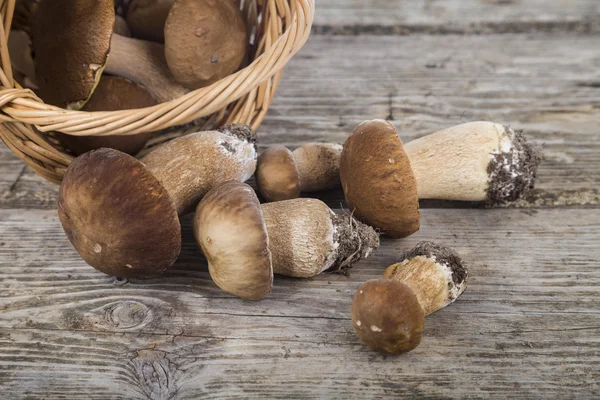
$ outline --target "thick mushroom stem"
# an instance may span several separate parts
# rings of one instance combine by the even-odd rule
[[[452,127],[415,140],[405,145],[405,150],[408,155],[417,183],[419,198],[471,201],[485,201],[494,204],[517,200],[527,189],[533,188],[537,170],[542,158],[538,147],[527,142],[521,132],[502,125],[490,122],[473,122]]]
[[[166,19],[175,0],[130,0],[127,12],[127,22],[134,36],[144,40],[149,40],[160,43],[164,43],[164,30]]]
[[[191,212],[205,194],[214,187],[221,183],[233,180],[242,182],[247,180],[255,173],[257,154],[255,146],[256,135],[249,127],[240,125],[224,126],[219,131],[199,132],[190,134],[163,144],[145,156],[141,160],[168,192],[176,206],[179,216]]]
[[[295,199],[286,201],[265,204],[261,205],[269,238],[269,248],[272,254],[273,268],[274,273],[284,275],[303,278],[315,276],[331,268],[336,268],[340,270],[350,267],[362,258],[366,258],[379,247],[379,238],[374,229],[357,221],[349,215],[337,215],[323,202],[313,199]]]
[[[402,283],[410,287],[416,295],[425,314],[428,315],[445,307],[455,301],[466,289],[468,277],[468,272],[459,256],[451,249],[428,242],[422,242],[404,256],[402,261],[387,268],[384,274],[384,278],[391,279]]]
[[[176,82],[169,70],[164,55],[164,48],[161,44],[121,36],[113,33],[111,41],[111,48],[106,65],[105,72],[128,79],[146,88],[152,96],[160,102],[170,101],[186,94],[189,90]]]
[[[333,188],[340,185],[339,174],[339,165],[341,154],[343,148],[340,144],[322,143],[309,143],[293,151],[294,156],[299,174],[301,191],[310,192],[319,191]]]

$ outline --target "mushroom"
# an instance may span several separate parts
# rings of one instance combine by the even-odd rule
[[[67,170],[60,188],[58,207],[59,218],[69,239],[84,260],[93,267],[105,273],[122,277],[146,277],[160,274],[174,263],[181,249],[181,231],[178,216],[191,211],[203,195],[220,183],[232,180],[245,181],[253,174],[256,164],[255,135],[248,127],[236,125],[225,127],[218,131],[198,132],[168,142],[158,147],[139,161],[128,155],[113,149],[101,149],[89,152],[75,159]]]
[[[142,87],[123,78],[110,76],[103,76],[90,99],[83,108],[84,111],[109,111],[149,107],[157,104],[156,100]],[[144,133],[133,135],[89,136],[74,136],[57,132],[58,137],[62,143],[76,154],[80,155],[91,150],[98,149],[103,147],[116,149],[129,154],[137,154],[154,135],[154,133]]]
[[[351,216],[334,214],[323,202],[313,199],[299,199],[260,205],[255,193],[249,186],[238,182],[231,182],[219,186],[204,197],[197,207],[194,219],[194,235],[208,261],[211,277],[220,288],[227,292],[245,299],[258,300],[270,293],[272,273],[298,277],[311,277],[331,268],[346,268],[361,259],[369,256],[379,245],[378,235],[373,229],[354,220]]]
[[[517,200],[527,190],[533,188],[538,167],[542,159],[541,151],[538,147],[527,142],[521,131],[515,131],[509,127],[491,122],[471,122],[452,127],[420,138],[405,145],[405,150],[411,162],[412,169],[416,178],[419,198],[473,201],[486,201],[490,206]]]
[[[342,145],[326,143],[307,143],[292,152],[284,146],[273,146],[262,153],[258,159],[256,178],[258,188],[263,198],[269,201],[279,201],[293,199],[299,197],[300,192],[308,192],[325,190],[339,186],[339,162],[342,149]]]
[[[247,23],[243,16],[238,3],[231,0],[176,0],[170,10],[165,25],[165,55],[170,70],[177,81],[189,89],[195,89],[209,85],[237,71],[245,61],[248,52],[249,42]]]
[[[114,2],[109,0],[41,0],[32,22],[33,49],[35,54],[36,72],[41,97],[48,103],[69,109],[81,109],[89,99],[103,72],[128,79],[145,87],[154,98],[160,102],[173,100],[187,93],[187,89],[175,82],[168,69],[164,56],[164,49],[162,45],[124,37],[113,33],[115,19]]]
[[[355,330],[362,341],[371,349],[388,354],[398,354],[410,351],[417,347],[421,340],[424,327],[424,317],[454,302],[465,291],[468,273],[461,260],[455,252],[450,249],[428,242],[422,242],[404,256],[402,261],[389,267],[386,271],[383,279],[368,281],[359,287],[354,297],[352,305],[352,319]]]
[[[451,249],[431,242],[420,242],[409,252],[405,254],[399,262],[388,267],[384,273],[384,278],[395,280],[410,286],[418,298],[426,316],[453,303],[466,289],[468,277],[468,271],[458,254]]]
[[[340,158],[340,178],[348,207],[352,210],[358,219],[374,227],[395,238],[402,238],[417,232],[420,227],[420,216],[416,180],[411,168],[411,164],[396,130],[392,124],[383,120],[366,121],[359,125],[346,141]]]
[[[361,285],[354,296],[351,311],[352,319],[355,330],[360,339],[371,349],[386,354],[398,354],[410,351],[417,347],[421,341],[424,328],[424,313],[414,292],[406,285],[398,281],[387,279],[368,280]]]
[[[164,31],[166,19],[175,0],[130,0],[126,15],[127,22],[135,38],[152,41],[160,43],[164,43]]]
[[[343,149],[340,164],[340,177],[349,208],[354,209],[358,218],[394,237],[405,237],[419,230],[417,198],[474,201],[485,201],[491,206],[518,199],[527,190],[533,187],[537,170],[542,158],[539,148],[527,142],[522,132],[491,122],[475,122],[463,124],[422,137],[403,146],[393,125],[383,119],[363,122],[348,139]]]

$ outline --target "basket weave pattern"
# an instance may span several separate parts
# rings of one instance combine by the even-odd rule
[[[175,100],[144,109],[103,112],[88,112],[67,110],[45,104],[31,90],[22,88],[14,79],[7,47],[7,40],[13,20],[15,0],[0,0],[0,138],[13,152],[39,174],[51,182],[59,183],[73,157],[65,151],[50,133],[56,131],[78,136],[105,135],[130,135],[146,132],[152,132],[184,124],[206,116],[206,127],[234,123],[245,123],[256,129],[263,120],[277,88],[284,67],[306,42],[312,25],[315,7],[314,0],[246,0],[242,2],[244,14],[248,19],[248,25],[255,39],[250,53],[252,61],[247,67],[209,86],[191,92]]]

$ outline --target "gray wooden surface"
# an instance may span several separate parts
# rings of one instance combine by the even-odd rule
[[[544,144],[547,160],[541,165],[537,190],[509,208],[488,210],[474,204],[423,201],[423,230],[404,241],[384,240],[380,251],[355,267],[349,277],[325,274],[309,281],[276,277],[273,293],[261,303],[244,302],[223,293],[211,282],[205,262],[193,242],[189,217],[184,219],[184,248],[179,261],[164,277],[151,280],[120,281],[97,272],[81,261],[63,234],[54,209],[58,188],[37,177],[2,145],[0,152],[0,398],[264,398],[396,398],[400,396],[439,398],[599,398],[600,388],[600,3],[595,0],[512,0],[349,1],[319,0],[315,32],[304,50],[291,62],[261,133],[261,148],[277,142],[295,146],[309,140],[341,142],[359,121],[376,117],[392,119],[406,141],[444,127],[469,120],[493,120],[526,130],[530,138]],[[413,352],[399,357],[386,357],[365,349],[355,334],[349,317],[352,295],[361,282],[381,275],[385,267],[420,240],[432,240],[454,247],[469,265],[471,277],[467,291],[454,305],[428,317],[423,343]],[[340,191],[318,196],[340,209]]]

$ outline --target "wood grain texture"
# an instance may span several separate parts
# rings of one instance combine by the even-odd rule
[[[404,142],[465,121],[490,120],[525,130],[529,138],[544,145],[546,160],[541,166],[537,187],[542,191],[533,193],[530,200],[518,203],[522,207],[600,206],[600,140],[600,76],[600,35],[552,34],[506,34],[481,36],[448,36],[420,35],[404,37],[339,37],[315,36],[289,66],[268,117],[259,132],[261,148],[278,143],[296,147],[308,141],[326,141],[342,143],[356,125],[366,119],[387,118],[394,122]],[[55,208],[57,187],[50,185],[27,169],[3,146],[0,151],[0,208]],[[328,203],[338,206],[342,198],[339,192],[328,197]]]
[[[399,34],[424,33],[446,34],[450,33],[467,34],[475,33],[561,31],[596,32],[600,31],[600,3],[594,0],[431,0],[422,1],[402,0],[391,1],[370,0],[318,0],[314,32],[318,34],[340,34],[344,35],[369,34],[383,34],[388,35]]]
[[[101,274],[83,262],[65,237],[56,214],[57,187],[46,182],[0,145],[0,393],[2,398],[137,399],[247,398],[555,398],[600,398],[600,174],[600,2],[593,0],[394,0],[318,0],[314,36],[288,67],[269,113],[259,132],[261,150],[274,143],[295,148],[308,141],[343,142],[356,125],[366,119],[383,118],[393,121],[405,142],[461,122],[487,119],[525,130],[532,140],[544,144],[546,160],[541,166],[536,190],[506,209],[485,210],[480,204],[432,201],[421,201],[423,222],[421,232],[402,241],[384,239],[380,251],[356,265],[349,276],[327,274],[304,280],[276,276],[273,293],[261,302],[244,302],[219,290],[209,277],[207,266],[192,237],[190,217],[183,219],[183,252],[174,267],[160,279],[126,281]],[[456,248],[470,269],[469,288],[455,304],[427,317],[423,343],[413,352],[399,357],[384,357],[367,349],[355,335],[350,318],[351,297],[362,282],[376,277],[420,240],[431,240]],[[335,209],[343,204],[343,193],[339,190],[316,195]]]
[[[578,398],[600,396],[600,334],[600,272],[597,268],[600,214],[586,210],[554,210],[424,210],[422,232],[404,241],[384,240],[381,251],[356,265],[349,277],[327,274],[306,280],[276,277],[273,293],[263,302],[245,302],[219,291],[208,276],[206,264],[195,247],[189,219],[184,222],[184,251],[178,263],[163,277],[151,280],[118,281],[93,270],[79,259],[63,234],[54,212],[0,210],[0,389],[10,397],[120,398],[271,397],[313,398],[334,397],[356,398],[404,395],[459,398],[485,396]],[[398,357],[383,357],[364,348],[354,333],[349,314],[352,295],[362,281],[380,276],[385,267],[420,240],[433,240],[454,247],[463,257],[472,275],[466,292],[455,304],[427,318],[424,342],[413,353]]]

